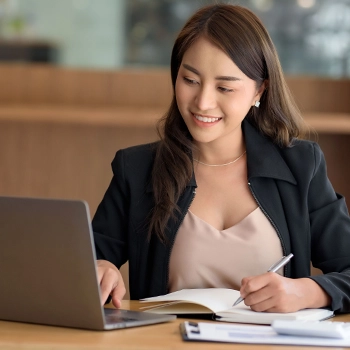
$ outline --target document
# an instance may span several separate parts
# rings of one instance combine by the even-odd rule
[[[214,318],[219,321],[245,323],[260,324],[271,324],[275,319],[290,320],[321,320],[329,318],[333,316],[333,311],[326,309],[306,309],[291,313],[278,313],[256,312],[247,307],[243,302],[233,307],[232,305],[240,295],[239,291],[231,289],[221,288],[207,288],[203,289],[185,289],[164,295],[150,298],[142,299],[141,302],[150,304],[140,308],[144,311],[158,313],[181,314],[214,314]]]
[[[222,342],[234,343],[257,344],[293,345],[319,346],[328,347],[350,347],[350,338],[344,339],[338,339],[315,337],[283,335],[278,334],[271,326],[234,325],[226,324],[198,322],[198,323],[186,321],[180,324],[180,330],[183,340],[188,341],[199,341]]]

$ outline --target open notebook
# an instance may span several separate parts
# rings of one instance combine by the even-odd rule
[[[142,308],[150,312],[166,314],[204,314],[213,313],[216,319],[221,321],[258,324],[271,324],[275,319],[292,320],[321,320],[329,318],[333,316],[333,311],[326,309],[306,309],[291,313],[277,313],[257,312],[253,311],[242,302],[232,308],[233,304],[240,295],[239,291],[230,289],[220,288],[208,288],[206,289],[186,289],[160,296],[143,299],[141,301],[148,304]]]

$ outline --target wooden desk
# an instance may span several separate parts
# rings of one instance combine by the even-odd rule
[[[206,350],[225,349],[242,349],[251,350],[255,349],[264,350],[271,349],[276,350],[309,349],[337,349],[335,348],[299,347],[288,346],[252,345],[211,343],[194,343],[182,341],[179,330],[179,324],[185,320],[180,318],[172,322],[149,326],[104,332],[36,325],[21,323],[0,321],[0,349],[72,349],[76,350],[85,349],[116,349],[120,350],[125,349],[196,349]],[[138,310],[139,301],[123,301],[123,308]],[[334,318],[333,320],[342,321],[350,321],[350,315],[342,315]]]

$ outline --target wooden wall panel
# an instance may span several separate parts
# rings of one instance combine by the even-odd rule
[[[299,107],[303,113],[315,112],[330,113],[350,113],[350,79],[333,79],[318,77],[296,76],[287,76],[286,81]]]
[[[172,91],[170,73],[167,69],[150,69],[144,70],[131,69],[114,72],[111,76],[112,78],[113,104],[125,106],[130,104],[134,107],[159,107],[166,108],[168,107],[172,97]]]
[[[0,102],[14,104],[30,104],[79,106],[120,107],[167,107],[172,97],[172,90],[170,80],[170,73],[166,69],[103,71],[67,69],[61,67],[46,65],[0,64]]]
[[[0,101],[2,104],[7,103],[20,103],[24,100],[25,90],[25,73],[27,70],[26,66],[22,65],[14,65],[0,64]]]
[[[115,153],[118,149],[137,144],[154,141],[157,137],[153,128],[117,127],[103,127],[54,124],[56,123],[24,123],[0,122],[0,162],[1,166],[0,177],[0,195],[13,195],[81,199],[86,200],[90,206],[91,214],[93,215],[104,193],[111,178],[111,169],[110,165]]]

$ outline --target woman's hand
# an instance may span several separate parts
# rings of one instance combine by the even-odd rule
[[[306,308],[317,308],[329,306],[331,302],[329,295],[314,281],[308,278],[292,279],[284,277],[276,273],[269,272],[264,274],[256,276],[243,278],[240,292],[245,304],[255,311],[278,312],[282,313],[293,312]]]
[[[121,308],[121,301],[126,292],[124,282],[121,274],[117,267],[108,261],[104,260],[97,260],[97,269],[98,279],[100,287],[101,293],[101,301],[102,305],[104,305],[109,295],[111,295],[113,305],[117,308]]]

